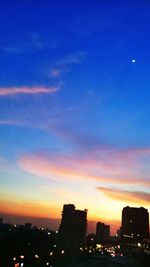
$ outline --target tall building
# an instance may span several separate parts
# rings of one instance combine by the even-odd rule
[[[65,250],[72,251],[79,248],[82,243],[85,243],[86,230],[87,226],[87,210],[76,210],[74,205],[72,204],[66,204],[63,206],[62,217],[61,222],[59,230],[59,235],[60,247]]]
[[[149,236],[149,215],[148,210],[142,207],[138,208],[132,207],[126,206],[128,207],[124,207],[122,211],[122,219],[121,232],[121,236],[124,241],[133,242],[137,241],[141,241],[145,238],[148,238]]]
[[[96,242],[99,243],[104,243],[108,241],[110,236],[110,226],[108,225],[103,224],[105,223],[99,222],[98,222],[96,226]]]

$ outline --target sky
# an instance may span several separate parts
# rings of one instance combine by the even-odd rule
[[[109,0],[103,1],[32,0],[21,1],[17,0],[9,1],[1,1],[0,16],[0,217],[7,218],[11,221],[19,219],[32,221],[36,219],[52,228],[59,226],[63,204],[73,203],[77,209],[88,209],[89,231],[95,231],[95,223],[99,221],[110,224],[113,234],[120,226],[121,214],[123,207],[128,206],[150,208],[150,78],[149,74],[150,54],[150,2],[141,0],[113,1]]]

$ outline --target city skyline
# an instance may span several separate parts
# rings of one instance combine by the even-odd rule
[[[150,45],[149,31],[150,21],[150,3],[146,1],[100,1],[62,1],[35,0],[29,1],[12,1],[7,0],[1,4],[0,17],[1,32],[0,57],[0,191],[0,217],[17,218],[41,218],[42,222],[49,220],[54,223],[61,218],[62,204],[67,203],[73,203],[81,210],[88,209],[88,220],[95,223],[101,221],[112,226],[114,233],[120,226],[122,208],[126,206],[143,207],[150,210],[150,125],[149,121],[150,109],[149,49]]]

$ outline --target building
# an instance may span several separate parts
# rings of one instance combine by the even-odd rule
[[[121,234],[122,240],[132,243],[131,242],[141,241],[144,239],[149,237],[149,215],[148,210],[142,207],[138,208],[134,207],[132,207],[126,206],[128,207],[124,207],[122,211],[122,217]]]
[[[1,226],[4,222],[3,218],[0,218],[0,224]]]
[[[105,243],[109,240],[110,234],[110,226],[108,225],[103,224],[105,223],[99,222],[98,222],[96,226],[96,242],[99,243]]]
[[[26,222],[25,225],[25,229],[27,230],[31,230],[32,226],[32,223],[30,223]]]
[[[59,230],[59,243],[61,248],[65,250],[70,251],[78,250],[81,244],[85,243],[86,230],[87,226],[87,210],[76,210],[74,205],[72,204],[66,204],[63,206],[62,217],[61,222]]]

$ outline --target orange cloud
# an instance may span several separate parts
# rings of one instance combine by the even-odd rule
[[[57,87],[46,87],[42,86],[36,87],[23,86],[21,87],[0,87],[0,96],[4,97],[5,96],[20,94],[51,94],[55,93],[60,89]]]
[[[97,189],[101,191],[109,197],[113,199],[125,202],[134,203],[138,204],[139,206],[139,203],[143,204],[147,204],[147,206],[150,202],[150,194],[145,192],[139,192],[133,191],[135,192],[129,191],[119,190],[113,189],[102,187],[98,187]]]

